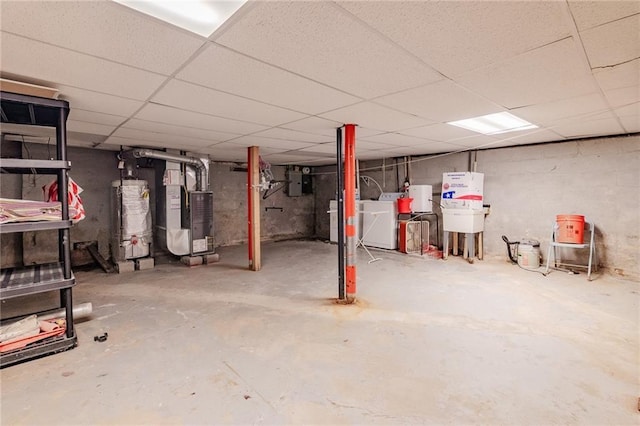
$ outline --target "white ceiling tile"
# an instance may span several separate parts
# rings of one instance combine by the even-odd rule
[[[1,24],[2,30],[58,46],[140,68],[168,75],[180,67],[206,40],[178,29],[113,2],[101,1],[45,1],[33,2],[7,1],[2,4]],[[61,22],[64,28],[61,32]]]
[[[236,144],[229,142],[224,142],[203,149],[202,151],[209,154],[215,159],[229,161],[247,161],[247,147],[252,145],[246,145]],[[259,152],[261,156],[268,154],[283,152],[283,150],[279,149],[260,147]]]
[[[174,138],[179,139],[182,137],[187,137],[212,141],[211,144],[224,141],[238,137],[238,134],[214,131],[181,126],[137,119],[132,119],[122,125],[122,128],[127,128],[157,133],[161,133],[169,135],[174,135]]]
[[[376,142],[364,139],[356,140],[355,148],[356,146],[356,153],[372,151],[383,150],[389,150],[398,148],[400,146],[388,143]]]
[[[139,100],[145,100],[164,82],[165,77],[157,74],[112,62],[102,59],[2,32],[0,36],[1,49],[0,54],[3,72],[31,79],[36,79],[49,82],[54,82],[58,85],[67,85]]]
[[[435,121],[440,122],[454,121],[504,111],[502,107],[486,100],[449,80],[443,80],[428,85],[375,99],[375,102],[389,107]]]
[[[640,102],[636,102],[636,103],[619,108],[614,110],[615,113],[619,118],[626,131],[629,133],[636,132],[640,132]]]
[[[620,120],[625,129],[626,133],[631,133],[640,132],[640,116],[635,115],[637,116],[626,116],[620,117]]]
[[[611,114],[608,114],[613,118],[609,118],[597,120],[567,120],[559,123],[553,126],[552,130],[556,133],[567,138],[573,138],[621,134],[626,132],[620,125],[617,119]]]
[[[402,147],[392,150],[379,151],[381,152],[385,152],[387,157],[414,156],[425,155],[448,152],[457,152],[467,150],[468,148],[463,146],[442,142],[429,141],[429,142],[423,145],[419,145],[407,147]]]
[[[303,148],[298,151],[303,152],[316,153],[327,154],[333,154],[333,157],[335,157],[337,153],[337,147],[335,142],[330,142],[332,143],[315,144],[309,147]]]
[[[361,99],[317,83],[308,79],[237,53],[219,45],[211,44],[180,72],[175,77],[179,79],[195,83],[218,90],[309,114],[314,114],[338,108],[359,102]]]
[[[614,113],[619,117],[640,116],[640,101],[632,104],[626,105],[626,106],[614,109]]]
[[[561,2],[505,2],[405,1],[383,2],[351,1],[338,3],[343,7],[448,76],[453,76],[506,59],[534,48],[542,46],[570,35],[570,27],[563,12],[565,5]]]
[[[275,165],[292,164],[297,164],[303,161],[307,161],[310,159],[306,156],[289,153],[275,153],[273,154],[265,154],[264,159],[271,163]],[[320,160],[323,161],[328,161],[326,160]]]
[[[69,86],[57,85],[60,92],[59,99],[63,99],[68,101],[72,112],[76,108],[81,110],[126,117],[130,116],[142,106],[143,102],[78,88]]]
[[[403,129],[421,126],[432,123],[428,120],[397,111],[369,102],[364,102],[359,104],[343,108],[320,115],[325,118],[345,123],[353,123],[365,127],[377,130],[391,132]],[[358,134],[357,128],[355,133]]]
[[[67,131],[71,131],[91,134],[102,135],[109,135],[115,130],[116,126],[112,126],[100,124],[84,122],[67,119]]]
[[[605,91],[605,95],[609,103],[613,107],[619,107],[631,104],[640,101],[640,88],[636,85],[637,86],[624,87]]]
[[[490,136],[476,134],[475,136],[466,137],[452,140],[447,142],[451,144],[458,145],[470,148],[474,148],[478,149],[492,146],[498,139]]]
[[[478,134],[472,131],[448,124],[434,124],[432,125],[419,127],[400,131],[399,133],[406,135],[430,140],[446,142],[447,141],[468,137],[476,136]]]
[[[216,38],[216,42],[269,63],[363,98],[370,98],[414,87],[438,80],[442,77],[416,59],[349,16],[330,2],[259,2],[232,27]]]
[[[591,66],[593,68],[611,66],[640,57],[640,13],[626,18],[603,25],[584,31],[580,35]]]
[[[106,145],[120,146],[119,145],[130,147],[145,147],[159,149],[167,148],[161,143],[156,141],[111,135],[104,143]],[[198,147],[186,144],[175,143],[170,146],[172,149],[176,149],[193,152],[199,152],[205,147]]]
[[[640,58],[632,61],[612,67],[594,70],[594,75],[600,86],[604,91],[608,90],[634,86],[638,87],[640,80]]]
[[[211,89],[173,79],[153,96],[153,102],[182,109],[255,123],[274,126],[303,118],[305,114],[300,113],[269,105]]]
[[[336,129],[341,126],[343,123],[314,116],[281,125],[280,127],[315,134],[327,136],[332,136],[335,140],[336,133]]]
[[[206,148],[202,150],[202,152],[208,154],[212,161],[247,162],[247,152],[246,148],[238,147],[233,149],[228,147],[221,147],[217,148],[215,147]]]
[[[144,106],[134,117],[144,120],[194,128],[238,134],[245,134],[260,131],[268,128],[267,126],[230,119],[208,115],[157,104],[149,103]]]
[[[562,119],[570,117],[590,116],[608,110],[607,104],[602,96],[598,93],[560,100],[510,110],[509,112],[532,123],[539,125],[549,125]]]
[[[529,130],[516,132],[511,132],[498,135],[493,135],[492,137],[501,141],[491,145],[491,147],[506,146],[527,144],[544,142],[557,141],[563,140],[565,138],[552,131],[545,129],[533,129]]]
[[[368,151],[366,152],[361,152],[356,154],[356,160],[375,160],[385,158],[391,158],[382,151]]]
[[[81,121],[89,123],[93,123],[111,126],[117,126],[123,122],[127,117],[117,115],[107,114],[74,108],[72,106],[67,120]]]
[[[359,141],[363,141],[364,140],[378,143],[382,143],[386,145],[390,145],[408,147],[419,145],[422,145],[433,142],[433,141],[422,138],[411,136],[404,135],[399,133],[384,133],[379,135],[369,136],[365,138],[360,138]]]
[[[366,127],[367,126],[357,125],[355,129],[355,134],[356,140],[362,138],[379,134],[384,133],[384,131]],[[343,140],[344,138],[344,130],[343,132]]]
[[[461,84],[491,100],[510,109],[535,104],[592,93],[595,87],[591,74],[586,70],[577,50],[573,38],[568,38],[510,59],[499,64],[470,73],[456,80]]]
[[[192,137],[181,136],[160,132],[146,131],[121,127],[113,133],[113,136],[142,142],[143,141],[149,142],[164,148],[175,148],[183,146],[196,147],[207,147],[220,141],[208,139],[203,139]]]
[[[615,1],[601,1],[569,0],[569,6],[579,31],[600,25],[629,16],[635,14],[640,13],[640,2],[635,0]]]
[[[252,135],[244,136],[229,141],[226,143],[243,146],[259,146],[261,149],[266,148],[271,148],[283,150],[293,150],[308,147],[314,145],[311,143],[279,139],[260,137]]]
[[[255,133],[254,136],[280,139],[303,142],[318,143],[330,142],[332,139],[335,140],[336,136],[324,136],[287,129],[279,128],[272,128],[267,130]]]

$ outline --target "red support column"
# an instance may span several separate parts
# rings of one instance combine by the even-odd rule
[[[346,303],[354,303],[356,294],[356,248],[357,244],[356,219],[356,203],[355,158],[355,124],[345,124],[345,151],[344,170],[345,196],[346,248]]]

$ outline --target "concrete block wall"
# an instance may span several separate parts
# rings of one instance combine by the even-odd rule
[[[222,163],[214,162],[211,166],[210,181],[212,190],[214,194],[214,224],[216,244],[223,246],[245,243],[247,239],[247,174],[243,171],[231,171],[237,165],[233,163]],[[261,237],[262,241],[295,238],[309,238],[314,236],[315,199],[313,194],[304,194],[298,197],[289,197],[285,192],[286,183],[280,182],[278,187],[269,191],[272,195],[260,200],[261,208]],[[272,170],[275,180],[285,180],[286,167],[282,166],[272,166]]]
[[[71,228],[71,243],[98,240],[100,254],[109,259],[111,181],[118,180],[120,175],[117,165],[116,152],[92,149],[69,147],[68,157],[72,164],[70,175],[85,191],[81,194],[87,217]],[[217,245],[232,245],[247,242],[247,181],[246,172],[231,171],[234,164],[212,162],[210,173],[211,189],[214,193],[214,227]],[[261,227],[263,240],[295,238],[309,238],[314,236],[314,210],[315,200],[313,194],[306,194],[300,197],[289,197],[280,189],[273,196],[261,201]],[[2,267],[10,267],[25,264],[57,261],[57,231],[2,235]],[[19,198],[35,200],[42,200],[42,186],[55,179],[54,175],[3,175],[1,196],[7,198]],[[3,142],[2,151],[4,155],[16,157],[22,155],[44,159],[48,157],[48,146],[40,144],[28,144],[25,150],[19,143]],[[151,190],[152,221],[155,225],[155,187],[154,168],[138,168],[139,178],[148,180]],[[273,166],[272,170],[277,180],[285,180],[285,167]],[[269,209],[265,211],[265,207],[279,207],[283,210]]]
[[[545,261],[552,226],[557,214],[582,214],[595,223],[599,262],[611,273],[630,279],[640,279],[640,165],[640,135],[620,137],[601,138],[479,151],[475,157],[477,170],[485,174],[484,191],[485,204],[491,204],[491,212],[485,222],[484,242],[485,256],[506,258],[506,246],[500,236],[505,235],[514,240],[529,238],[539,240]],[[473,154],[466,152],[442,156],[412,157],[411,180],[412,184],[431,184],[434,189],[434,201],[439,204],[443,172],[468,171]],[[381,170],[362,171],[374,167],[380,168],[381,161],[360,162],[361,174],[370,175],[382,185],[384,179]],[[328,238],[328,219],[317,218],[316,232],[319,237]],[[372,186],[368,188],[361,183],[362,199],[377,195],[380,191]],[[578,251],[565,251],[564,258],[574,257],[581,263],[587,255]],[[383,190],[395,190],[393,185],[396,174],[395,170],[385,173],[392,186]],[[327,204],[324,190],[318,190],[315,196],[324,196],[318,203]],[[335,185],[334,180],[330,191],[333,197]],[[401,176],[405,169],[401,166]]]
[[[68,158],[71,162],[71,169],[69,175],[84,191],[80,194],[86,213],[86,218],[73,226],[70,232],[72,247],[74,242],[98,241],[99,251],[103,257],[109,258],[110,219],[111,211],[110,201],[111,181],[119,179],[120,175],[117,165],[116,152],[111,151],[69,147],[67,154]],[[48,262],[57,260],[57,231],[49,232],[29,232],[23,234],[23,255],[25,264]],[[43,176],[23,175],[22,197],[26,199],[41,200],[43,196],[42,187],[56,178],[52,175]],[[48,158],[50,148],[41,144],[28,144],[29,154],[36,158]],[[140,169],[140,178],[148,180],[150,171],[145,169]],[[149,184],[153,184],[152,178]]]

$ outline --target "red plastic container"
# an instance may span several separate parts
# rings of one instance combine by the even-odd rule
[[[413,200],[413,198],[398,198],[397,201],[398,213],[411,213],[411,203]]]
[[[558,225],[558,231],[556,237],[558,242],[562,243],[583,244],[584,226],[585,223],[584,216],[580,215],[556,215],[556,221]]]

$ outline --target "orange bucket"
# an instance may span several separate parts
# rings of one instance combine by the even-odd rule
[[[580,215],[556,215],[556,221],[558,225],[558,231],[556,236],[557,242],[564,243],[581,244],[583,243],[584,225],[584,216]]]
[[[413,198],[398,198],[397,201],[398,213],[411,213],[411,203],[413,200]]]

